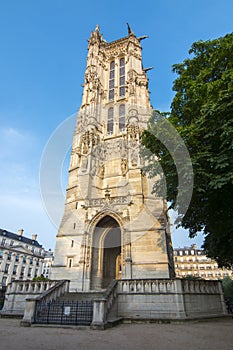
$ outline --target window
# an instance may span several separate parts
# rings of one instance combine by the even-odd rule
[[[119,129],[120,131],[124,131],[125,129],[125,105],[123,104],[122,103],[119,107]]]
[[[12,252],[8,252],[7,259],[7,260],[11,260]]]
[[[114,98],[114,92],[115,76],[115,63],[113,60],[110,64],[110,68],[109,85],[109,100],[113,100]]]
[[[5,246],[6,240],[7,239],[3,238],[1,244],[3,246]]]
[[[20,261],[19,260],[19,254],[16,254],[15,259],[16,262]]]
[[[22,278],[24,275],[25,267],[21,267],[20,277]]]
[[[7,273],[8,273],[10,264],[6,264],[5,267],[5,268],[4,272]]]
[[[6,283],[7,277],[4,276],[2,279],[2,285],[5,286],[6,286]]]
[[[121,97],[125,96],[125,60],[126,59],[122,58],[120,60],[120,64],[119,81],[119,96]]]
[[[110,109],[109,107],[108,114],[107,130],[107,132],[110,136],[113,132],[113,119],[114,115],[113,111],[113,107],[111,107]]]
[[[68,267],[71,268],[73,264],[73,259],[72,258],[68,258]]]
[[[183,251],[179,251],[179,255],[182,256],[183,255]]]
[[[31,277],[32,268],[29,268],[28,271],[28,277]]]
[[[72,240],[71,243],[71,247],[74,247],[74,240]]]
[[[11,239],[10,246],[11,248],[14,244],[14,241],[12,240]]]
[[[0,260],[3,256],[3,250],[0,250]]]
[[[26,255],[24,255],[23,258],[23,263],[26,263]]]
[[[14,265],[13,270],[13,275],[15,275],[17,271],[17,265]]]

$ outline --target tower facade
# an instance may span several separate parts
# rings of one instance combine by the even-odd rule
[[[52,271],[52,279],[70,279],[72,291],[85,291],[106,289],[113,279],[168,278],[173,277],[173,265],[171,241],[168,221],[166,214],[166,205],[162,199],[151,194],[154,179],[148,179],[142,172],[143,161],[140,156],[140,134],[147,127],[147,123],[152,113],[148,88],[148,78],[142,64],[142,50],[140,42],[142,38],[137,38],[129,27],[127,37],[108,43],[102,38],[98,25],[91,34],[88,45],[87,63],[84,80],[82,102],[79,111],[73,141],[66,200],[63,218],[56,239],[55,255]]]

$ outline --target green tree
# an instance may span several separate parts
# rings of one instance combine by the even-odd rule
[[[229,299],[233,304],[233,280],[228,276],[226,277],[222,280],[222,285],[225,299]]]
[[[194,175],[194,184],[191,202],[184,217],[182,206],[176,207],[180,221],[177,221],[177,225],[189,230],[190,237],[194,237],[201,230],[205,236],[203,246],[208,256],[216,259],[219,265],[230,267],[233,263],[233,133],[233,33],[214,40],[194,42],[189,52],[192,57],[185,59],[182,63],[173,65],[173,70],[178,76],[174,82],[173,89],[176,93],[172,102],[170,115],[156,112],[150,121],[148,129],[142,134],[142,143],[152,152],[157,155],[160,167],[151,163],[145,168],[152,176],[160,173],[162,168],[166,178],[167,188],[166,198],[171,204],[170,209],[175,207],[177,192],[182,190],[181,186],[178,187],[178,169],[182,164],[182,158],[179,163],[175,162],[169,151],[157,138],[158,134],[162,132],[163,120],[169,121],[178,132],[184,141],[191,157]],[[161,194],[161,183],[155,182],[154,190]],[[185,196],[185,187],[182,192]]]
[[[49,278],[45,277],[43,274],[39,276],[33,278],[33,281],[49,281]]]

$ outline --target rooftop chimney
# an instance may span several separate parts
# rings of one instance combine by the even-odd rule
[[[21,236],[23,235],[23,231],[25,230],[22,229],[18,229],[18,235]]]
[[[37,234],[32,234],[32,240],[36,241],[37,239]]]

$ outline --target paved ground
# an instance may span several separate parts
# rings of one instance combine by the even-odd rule
[[[184,350],[233,350],[233,319],[229,319],[213,321],[197,322],[178,324],[125,324],[103,331],[97,331],[86,329],[42,327],[29,327],[31,328],[20,327],[20,321],[13,319],[0,319],[0,349],[13,350],[67,350],[130,350]]]

